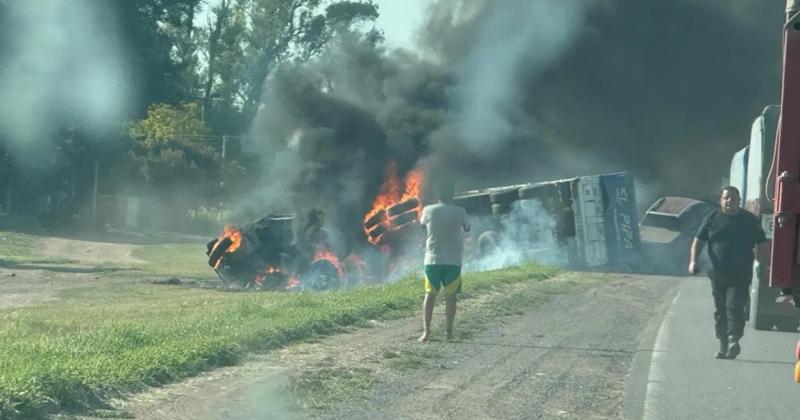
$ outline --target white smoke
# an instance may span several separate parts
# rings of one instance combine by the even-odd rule
[[[468,258],[465,265],[465,271],[471,272],[493,270],[522,264],[533,261],[544,264],[562,266],[567,262],[564,248],[559,246],[556,236],[556,222],[552,215],[547,212],[539,200],[518,200],[513,203],[511,212],[509,214],[476,221],[478,231],[482,231],[479,243],[473,243],[472,258]]]
[[[101,2],[86,0],[61,1],[57,0],[32,0],[7,2],[10,25],[2,30],[9,43],[0,74],[0,131],[7,133],[12,143],[30,163],[40,163],[50,148],[53,134],[65,122],[98,132],[117,128],[125,113],[130,91],[123,58],[116,35],[114,19]]]

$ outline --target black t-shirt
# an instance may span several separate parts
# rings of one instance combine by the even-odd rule
[[[696,235],[697,239],[708,242],[708,254],[711,260],[714,271],[721,274],[748,275],[752,272],[753,260],[753,251],[755,244],[768,241],[757,217],[745,210],[740,210],[732,215],[727,215],[719,211],[713,211],[705,218]]]

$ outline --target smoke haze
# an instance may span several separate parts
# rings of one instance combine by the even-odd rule
[[[113,16],[106,4],[90,0],[79,0],[67,2],[52,0],[35,0],[22,2],[6,2],[2,5],[8,15],[9,25],[0,29],[6,42],[6,58],[0,70],[0,130],[7,133],[20,158],[28,165],[39,166],[46,165],[55,132],[66,124],[78,124],[95,133],[106,133],[112,130],[118,130],[127,114],[130,89]]]

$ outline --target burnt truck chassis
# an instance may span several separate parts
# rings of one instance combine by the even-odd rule
[[[239,235],[237,248],[230,250],[235,241],[230,235],[214,239],[207,243],[208,263],[226,287],[238,287],[246,289],[275,290],[283,290],[291,288],[319,290],[338,288],[346,279],[343,272],[332,262],[326,259],[318,259],[299,248],[293,243],[292,223],[295,216],[272,214],[234,231]]]
[[[360,256],[353,254],[341,259],[330,250],[326,243],[326,231],[320,227],[317,231],[303,235],[297,240],[293,230],[294,215],[280,214],[271,214],[250,224],[237,228],[229,225],[221,237],[212,239],[205,245],[209,264],[226,287],[265,290],[327,290],[377,281],[373,273],[386,271],[386,255],[370,255],[369,264]],[[416,224],[416,219],[382,236],[385,240],[382,244],[402,239],[406,230]]]

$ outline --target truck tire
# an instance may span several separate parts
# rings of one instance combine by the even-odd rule
[[[399,227],[411,222],[417,220],[417,212],[414,210],[404,213],[390,219],[391,226]]]
[[[376,225],[380,223],[385,220],[386,216],[386,210],[382,209],[364,221],[364,226],[366,230],[370,230]]]
[[[382,225],[376,225],[373,229],[368,231],[368,236],[372,239],[376,239],[384,234],[386,230],[385,229]]]
[[[218,261],[224,254],[232,244],[233,242],[229,237],[225,237],[217,241],[215,245],[212,247],[212,251],[210,252],[208,262],[209,266],[214,267],[216,266]]]
[[[317,260],[312,263],[302,282],[304,287],[314,290],[328,290],[340,288],[342,280],[339,275],[337,268],[330,261],[322,259],[323,260]]]
[[[390,217],[397,216],[410,210],[415,209],[420,206],[420,201],[416,198],[412,198],[397,204],[390,207],[386,210],[386,214]]]
[[[479,235],[478,240],[478,249],[481,256],[485,256],[491,254],[499,245],[500,240],[500,236],[498,232],[491,230],[483,232]]]
[[[510,204],[517,200],[519,196],[518,188],[512,188],[510,189],[495,191],[490,193],[490,202],[493,204]]]

